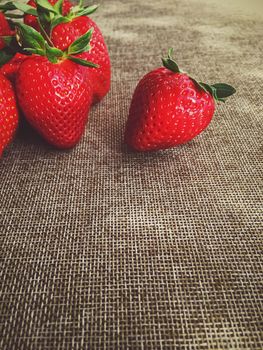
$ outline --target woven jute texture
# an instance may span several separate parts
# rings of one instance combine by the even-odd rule
[[[0,282],[0,350],[15,350],[128,349],[132,350],[181,349],[263,349],[262,322],[263,305],[262,266],[262,119],[263,115],[262,100],[263,80],[262,65],[262,18],[259,10],[243,9],[238,1],[194,0],[108,1],[104,0],[94,18],[104,33],[110,52],[113,68],[112,88],[107,97],[91,111],[85,134],[78,146],[70,151],[57,151],[40,139],[35,132],[23,123],[15,141],[6,151],[0,165],[0,255],[1,259]],[[237,94],[218,107],[212,122],[206,131],[186,145],[167,151],[145,154],[129,152],[122,142],[124,127],[133,90],[141,77],[147,72],[159,66],[161,57],[169,47],[174,47],[177,60],[182,69],[207,82],[227,82],[237,87]],[[258,4],[252,0],[249,5]]]

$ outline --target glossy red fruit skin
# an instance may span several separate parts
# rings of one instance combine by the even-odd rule
[[[110,88],[111,76],[111,65],[108,50],[101,32],[95,22],[86,16],[80,16],[67,23],[61,23],[53,29],[51,39],[55,46],[61,50],[65,50],[79,37],[87,32],[90,28],[94,28],[90,44],[92,48],[90,51],[77,55],[79,57],[98,64],[100,68],[93,68],[91,69],[93,77],[93,104],[99,102],[108,92]],[[83,67],[83,74],[88,71],[88,76],[90,76],[90,68]]]
[[[90,81],[86,78],[84,78],[79,65],[68,60],[61,61],[60,63],[54,64],[48,61],[46,57],[36,56],[32,56],[24,61],[21,65],[17,74],[16,83],[16,90],[19,104],[27,120],[43,137],[48,142],[55,147],[63,149],[70,148],[76,145],[83,134],[88,117],[92,96],[92,89]]]
[[[5,148],[11,141],[14,135],[18,125],[18,113],[16,105],[15,95],[11,83],[0,73],[0,158],[2,153]]]
[[[16,53],[14,57],[0,68],[1,73],[9,80],[13,83],[15,82],[16,75],[19,68],[21,64],[24,60],[28,58],[28,56],[20,53]]]
[[[215,103],[212,96],[197,86],[186,74],[180,73],[175,73],[163,67],[155,70],[145,75],[136,87],[131,103],[128,120],[126,126],[124,140],[132,149],[139,151],[152,151],[170,148],[187,142],[191,140],[203,131],[209,124],[213,116],[215,109]]]
[[[24,23],[32,27],[38,31],[40,30],[37,20],[36,16],[26,14],[24,17]],[[63,5],[62,11],[64,16],[68,14],[73,5],[72,4],[69,0],[64,0]],[[36,4],[34,0],[30,0],[26,3],[29,5],[35,8],[36,8]],[[55,5],[58,0],[48,0],[51,5]]]
[[[0,36],[6,36],[13,35],[13,32],[10,27],[9,24],[4,15],[1,11],[0,14]],[[6,45],[4,41],[0,38],[0,50],[4,48]]]

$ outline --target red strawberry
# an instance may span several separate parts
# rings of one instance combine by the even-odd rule
[[[25,60],[21,65],[17,75],[16,84],[16,90],[19,103],[22,110],[30,124],[37,129],[40,134],[51,144],[59,148],[69,148],[74,146],[80,139],[83,133],[87,119],[92,97],[91,85],[88,79],[84,78],[79,65],[67,59],[56,64],[49,62],[46,57],[39,56],[35,56]]]
[[[1,37],[2,36],[9,36],[14,34],[9,25],[9,24],[4,15],[1,11],[0,14],[0,50],[4,48],[6,46],[5,43]]]
[[[84,52],[88,45],[93,31],[88,32],[69,47],[70,53],[49,46],[40,33],[26,25],[19,23],[17,26],[17,35],[22,46],[34,54],[23,61],[18,71],[16,79],[16,90],[19,103],[22,110],[27,120],[49,143],[59,148],[69,148],[74,146],[80,139],[84,131],[92,99],[92,86],[91,81],[88,77],[88,73],[84,76],[80,64],[90,65],[94,68],[94,64],[86,61],[83,63],[81,60],[74,56],[75,52]]]
[[[15,78],[18,70],[21,64],[28,56],[25,55],[20,53],[16,53],[14,57],[13,57],[6,63],[0,68],[1,73],[6,77],[13,83],[15,82]]]
[[[24,19],[24,23],[30,26],[39,31],[39,25],[37,19],[37,17],[29,14],[25,14]],[[63,16],[67,15],[70,11],[73,5],[72,4],[69,0],[64,0],[63,3],[62,12]],[[36,5],[35,0],[30,0],[26,3],[29,5],[35,8],[36,8]],[[51,5],[55,5],[56,4],[58,0],[48,0]]]
[[[10,142],[13,137],[18,125],[18,113],[16,105],[15,96],[10,82],[0,73],[0,157],[4,149]]]
[[[70,45],[74,41],[93,27],[94,29],[91,41],[91,51],[80,54],[79,57],[92,62],[96,62],[100,68],[92,69],[93,79],[93,91],[94,95],[93,99],[93,103],[99,102],[108,92],[110,88],[111,71],[109,54],[102,34],[96,23],[86,16],[80,16],[74,18],[67,23],[58,24],[52,31],[51,39],[55,46],[56,47],[62,50],[66,50]],[[87,68],[83,68],[83,70],[87,70]]]
[[[179,68],[171,56],[172,52],[170,48],[168,58],[163,59],[164,67],[155,70],[145,75],[136,87],[132,100],[125,132],[125,142],[132,148],[139,151],[147,151],[164,149],[188,142],[203,131],[209,124],[213,116],[215,109],[215,100],[223,101],[235,92],[234,88],[226,84],[218,84],[210,85],[198,82],[184,73],[180,72]]]

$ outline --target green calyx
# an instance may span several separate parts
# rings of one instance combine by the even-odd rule
[[[24,3],[17,1],[10,1],[0,5],[0,11],[4,12],[6,18],[21,18],[24,14],[36,16],[40,30],[40,33],[33,28],[20,22],[12,22],[15,27],[16,37],[5,37],[6,47],[4,51],[0,61],[0,65],[4,64],[17,52],[23,53],[28,55],[33,54],[39,55],[47,57],[49,61],[55,64],[65,59],[68,59],[78,64],[89,67],[97,68],[98,65],[76,56],[91,49],[90,42],[94,28],[92,28],[70,45],[65,52],[55,47],[51,39],[51,33],[55,26],[61,23],[69,22],[74,18],[79,16],[91,14],[97,9],[97,5],[86,7],[82,6],[84,1],[80,0],[78,5],[71,8],[70,12],[67,16],[63,16],[63,4],[64,0],[58,0],[54,6],[50,4],[48,0],[35,0],[36,8]],[[19,10],[23,14],[11,13],[15,10]]]
[[[180,73],[180,71],[179,67],[172,57],[173,53],[173,49],[171,47],[168,51],[168,55],[167,58],[164,58],[163,56],[162,60],[164,67],[170,70],[175,73]]]
[[[35,8],[27,4],[19,2],[20,1],[12,1],[2,4],[0,4],[0,11],[4,12],[6,17],[15,18],[20,18],[24,16],[22,15],[15,15],[11,13],[8,12],[11,11],[18,10],[20,11],[24,13],[22,14],[28,14],[32,15],[37,16],[37,12]]]
[[[37,5],[37,14],[40,20],[46,26],[50,26],[50,32],[52,32],[53,28],[59,24],[63,23],[67,23],[71,21],[75,18],[82,16],[87,16],[93,13],[98,9],[98,5],[87,6],[83,6],[83,2],[84,1],[80,0],[78,5],[72,7],[70,11],[67,15],[63,15],[63,0],[58,0],[54,6],[51,5],[48,0],[35,0]]]
[[[83,6],[83,0],[79,0],[78,5],[72,7],[69,13],[65,17],[63,14],[63,0],[58,0],[55,5],[51,5],[48,0],[35,0],[36,8],[24,3],[22,3],[19,1],[10,1],[0,5],[0,11],[4,12],[7,18],[23,18],[24,14],[32,15],[37,17],[39,22],[41,23],[43,28],[48,28],[50,33],[56,25],[69,22],[73,20],[74,18],[82,16],[87,16],[95,12],[100,5]],[[22,14],[12,13],[13,10],[18,10],[22,12]]]
[[[189,77],[198,87],[206,92],[210,93],[215,100],[218,101],[225,102],[226,98],[232,95],[236,92],[235,88],[228,84],[222,83],[217,83],[212,85],[206,84],[208,83],[199,82],[195,79],[191,77]],[[185,73],[179,69],[179,67],[175,61],[172,57],[173,53],[173,49],[171,47],[168,51],[168,56],[164,58],[162,58],[162,60],[164,67],[175,73]]]
[[[72,8],[68,16],[70,18],[74,18],[82,16],[87,16],[95,12],[99,6],[100,5],[95,5],[83,7],[81,7],[78,5]]]
[[[46,56],[50,62],[54,63],[58,63],[63,60],[68,59],[74,62],[84,66],[96,68],[99,66],[94,63],[84,60],[77,57],[74,55],[89,51],[91,49],[90,42],[93,31],[93,27],[87,32],[71,44],[65,52],[53,46],[42,35],[37,31],[31,27],[26,25],[22,23],[16,23],[16,39],[18,43],[23,49],[25,52],[42,56]]]
[[[84,6],[83,4],[83,0],[79,0],[79,4],[71,8],[70,13],[66,16],[69,17],[71,19],[82,16],[87,16],[95,12],[99,6],[99,5]]]
[[[232,95],[236,92],[236,89],[230,85],[225,83],[218,83],[211,85],[204,83],[200,82],[196,82],[195,80],[191,78],[191,79],[205,91],[209,93],[213,96],[216,101],[225,102],[227,97],[231,96]]]

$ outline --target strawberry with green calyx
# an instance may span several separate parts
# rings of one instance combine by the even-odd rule
[[[37,25],[33,25],[37,30],[41,32],[50,45],[64,51],[77,39],[85,33],[91,28],[94,28],[91,44],[92,50],[82,53],[78,55],[80,59],[97,62],[99,66],[96,70],[92,68],[93,80],[93,88],[94,94],[93,99],[93,103],[99,102],[108,92],[110,88],[111,72],[110,57],[102,34],[96,23],[91,20],[87,15],[91,14],[97,9],[98,5],[84,7],[81,0],[77,6],[73,6],[66,15],[61,4],[65,4],[66,0],[58,0],[53,7],[54,0],[34,0],[35,8],[27,4],[21,4],[16,1],[12,3],[5,4],[5,9],[8,10],[18,9],[31,17],[26,17],[37,19]],[[86,74],[86,69],[83,69],[83,74]],[[88,78],[91,72],[88,72]]]
[[[29,0],[27,4],[23,3],[19,1],[13,1],[2,4],[0,4],[0,10],[5,12],[6,16],[12,18],[24,18],[24,23],[30,26],[39,31],[40,31],[38,20],[38,14],[37,7],[41,7],[43,11],[46,10],[45,20],[49,25],[52,19],[53,20],[55,16],[60,17],[68,14],[73,5],[69,0]],[[22,14],[13,13],[14,10],[18,10],[22,12]]]
[[[80,64],[89,67],[97,67],[94,63],[85,61],[76,57],[75,54],[83,52],[89,48],[89,42],[92,34],[92,30],[84,34],[81,38],[70,45],[67,51],[62,51],[54,47],[49,46],[47,42],[36,30],[23,24],[18,24],[17,33],[17,38],[26,51],[31,52],[32,56],[26,59],[21,65],[18,71],[16,79],[16,91],[20,107],[29,123],[51,144],[61,149],[70,148],[77,144],[83,134],[93,96],[92,91],[92,83],[87,76],[83,76]]]
[[[16,23],[16,37],[19,44],[23,49],[26,52],[37,55],[46,56],[50,62],[55,63],[67,59],[75,62],[83,66],[97,68],[98,66],[97,64],[89,61],[80,59],[76,55],[87,51],[91,48],[89,44],[93,33],[93,28],[91,28],[84,34],[76,40],[70,45],[66,51],[63,51],[53,46],[50,46],[46,39],[37,31],[31,27],[21,23]]]
[[[231,86],[227,84],[223,83],[219,83],[211,85],[207,84],[208,83],[199,82],[195,79],[189,76],[189,80],[190,79],[198,86],[205,91],[210,93],[214,98],[217,101],[225,102],[226,98],[230,96],[236,92],[236,90]],[[184,72],[180,70],[177,64],[173,59],[172,57],[173,51],[174,50],[170,48],[168,52],[168,57],[166,58],[162,58],[163,66],[175,73],[179,73],[184,74]]]
[[[94,94],[93,103],[99,102],[108,92],[110,88],[111,72],[111,67],[109,53],[102,34],[99,28],[91,18],[87,16],[92,13],[97,9],[96,5],[85,8],[82,5],[82,1],[80,1],[78,5],[72,8],[68,15],[63,17],[54,17],[54,19],[51,23],[51,41],[53,42],[54,46],[62,50],[66,50],[71,43],[86,32],[92,27],[94,28],[93,37],[92,35],[91,44],[92,50],[79,55],[80,58],[96,62],[99,66],[97,70],[92,70],[94,86],[93,88]]]
[[[3,152],[3,151],[13,138],[18,125],[18,113],[16,105],[15,96],[11,83],[0,73],[0,158]]]
[[[18,69],[21,63],[27,56],[21,53],[21,49],[18,44],[15,37],[15,30],[11,30],[11,28],[10,27],[10,31],[6,32],[5,35],[1,36],[0,39],[4,44],[5,45],[0,52],[0,70],[2,74],[6,77],[12,82],[14,82],[15,76]],[[13,25],[16,23],[12,23]],[[1,12],[0,15],[1,17]]]
[[[215,109],[215,101],[225,101],[225,99],[235,93],[235,89],[231,86],[227,84],[215,84],[211,85],[197,81],[181,71],[172,57],[173,50],[170,49],[167,58],[162,59],[164,67],[156,69],[143,77],[136,87],[131,103],[128,120],[126,124],[125,135],[125,142],[133,149],[139,151],[148,151],[159,150],[173,147],[187,142],[191,140],[203,131],[209,124],[213,116]]]
[[[52,20],[53,21],[58,18],[65,16],[69,13],[73,5],[70,1],[66,0],[60,1],[62,0],[55,0],[37,1],[37,4],[35,0],[31,0],[26,4],[28,5],[34,7],[32,8],[37,8],[37,6],[47,10],[46,18],[45,19],[49,26]],[[36,15],[29,14],[25,14],[24,19],[24,23],[30,26],[39,31],[40,31],[38,20],[37,18],[38,14],[36,12]]]
[[[15,36],[15,31],[14,29],[15,23],[9,19],[16,19],[23,18],[23,15],[11,12],[19,8],[22,11],[30,12],[30,8],[25,4],[19,2],[13,1],[15,2],[8,2],[0,5],[0,62],[1,72],[9,79],[13,80],[15,72],[18,68],[23,56],[20,52],[21,51],[16,41]]]
[[[15,31],[14,30],[10,31],[6,31],[3,33],[2,40],[0,37],[0,48],[1,46],[1,39],[5,45],[5,48],[1,51],[0,60],[0,69],[3,75],[7,77],[11,82],[15,82],[15,77],[20,65],[27,57],[18,45],[14,37]],[[40,30],[41,24],[38,23],[38,14],[36,9],[36,5],[34,0],[30,0],[28,4],[22,3],[18,1],[14,1],[5,3],[0,5],[0,9],[4,12],[5,16],[11,18],[23,18],[24,13],[29,22],[30,17],[32,20],[32,27],[36,26],[38,30]],[[68,13],[69,9],[73,6],[68,0],[64,0],[62,8],[68,10],[62,13]],[[55,4],[57,1],[57,7],[53,7],[59,12],[58,5],[63,1],[49,0],[50,4]],[[42,27],[44,35],[46,35],[48,41],[50,42],[50,39],[47,34],[44,28]],[[12,13],[15,10],[20,10],[23,14]],[[6,29],[8,24],[5,19]],[[14,28],[16,23],[12,23]],[[52,42],[50,46],[53,46]],[[1,16],[0,21],[1,23]],[[1,35],[1,29],[0,32]]]

